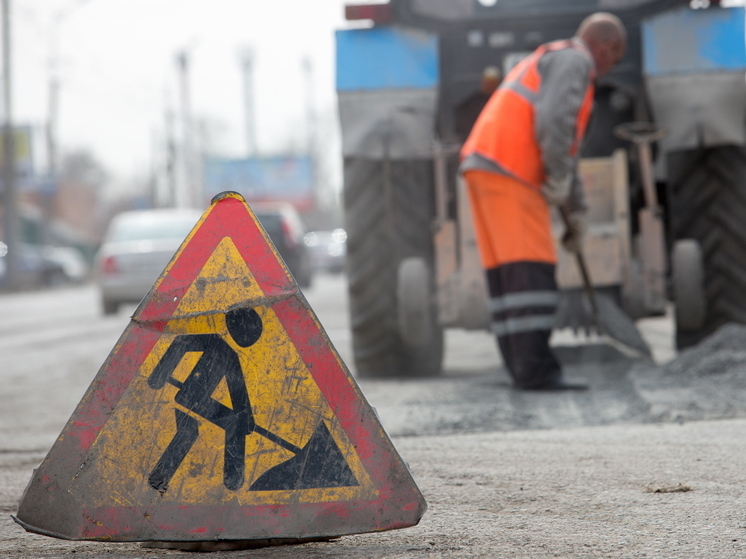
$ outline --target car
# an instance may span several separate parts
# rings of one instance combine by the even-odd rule
[[[298,211],[290,203],[279,203],[275,204],[267,203],[253,203],[250,207],[284,261],[299,286],[303,288],[311,287],[313,275],[310,252],[304,241],[306,230]]]
[[[40,245],[22,242],[18,247],[18,280],[22,289],[54,287],[69,283],[63,266],[56,259],[50,258],[47,252],[48,248]],[[5,286],[7,282],[7,271],[8,245],[0,241],[0,288]]]
[[[308,246],[311,253],[311,259],[314,270],[319,272],[340,273],[344,271],[346,256],[346,231],[340,227],[332,230],[312,231],[306,234],[304,238],[304,243]]]
[[[43,250],[43,254],[48,260],[57,264],[61,267],[64,273],[64,278],[67,283],[78,284],[85,282],[89,276],[90,267],[80,250],[72,247],[56,246],[46,246]]]
[[[149,291],[189,233],[201,217],[202,213],[191,209],[148,209],[123,212],[113,217],[95,260],[95,277],[100,293],[101,306],[105,315],[115,314],[121,305],[127,303],[138,303]]]

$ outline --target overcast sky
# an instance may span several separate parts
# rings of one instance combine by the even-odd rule
[[[345,27],[343,0],[11,0],[13,49],[14,122],[43,126],[48,114],[50,59],[58,59],[61,84],[59,103],[59,137],[62,148],[88,147],[117,175],[143,174],[150,167],[153,144],[163,140],[166,107],[179,111],[179,85],[175,61],[176,53],[187,48],[191,59],[191,100],[194,117],[210,121],[218,133],[213,140],[230,155],[243,155],[246,144],[243,86],[238,54],[247,47],[253,49],[257,148],[265,154],[305,145],[307,105],[311,102],[319,116],[322,137],[337,133],[329,119],[336,115],[334,81],[334,30]],[[314,87],[309,91],[301,64],[306,55],[312,63]],[[66,14],[54,23],[56,13]],[[55,48],[55,30],[59,39]]]

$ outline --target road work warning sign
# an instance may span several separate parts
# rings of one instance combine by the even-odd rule
[[[19,506],[17,521],[30,531],[64,538],[117,541],[190,541],[319,538],[413,526],[427,507],[414,481],[263,230],[239,194],[225,193],[217,196],[142,303],[43,463],[33,476]]]

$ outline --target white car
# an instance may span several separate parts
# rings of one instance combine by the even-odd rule
[[[104,314],[115,314],[122,303],[138,303],[148,292],[201,216],[201,211],[185,209],[154,209],[148,210],[123,212],[113,218],[96,259],[95,272]]]

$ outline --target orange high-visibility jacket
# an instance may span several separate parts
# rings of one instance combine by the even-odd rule
[[[571,139],[569,153],[564,154],[568,162],[576,160],[593,105],[595,68],[589,52],[580,40],[562,40],[543,45],[511,70],[498,90],[493,94],[477,120],[461,151],[462,171],[477,169],[501,173],[539,188],[552,172],[542,154],[541,142],[537,137],[537,106],[550,93],[542,90],[542,77],[539,66],[540,60],[546,53],[566,49],[576,49],[587,59],[587,74],[580,79],[586,83],[573,84],[576,93],[580,96],[574,104],[568,100],[571,112],[577,110],[576,114],[567,115],[568,107],[562,105],[566,99],[552,100],[552,104],[546,111],[556,111],[560,120],[570,117],[574,122],[574,138]],[[572,172],[571,165],[562,163],[560,171],[563,175]],[[562,130],[549,130],[548,136],[565,134]],[[553,75],[552,80],[563,79]],[[555,176],[560,180],[566,176]]]

